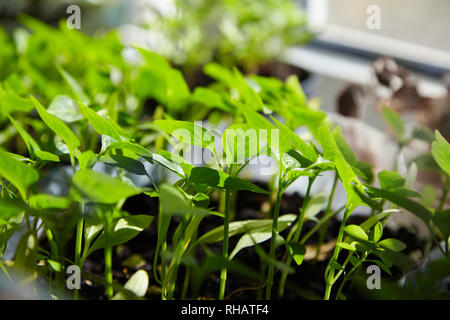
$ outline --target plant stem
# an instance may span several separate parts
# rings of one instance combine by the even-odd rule
[[[82,270],[81,257],[82,248],[82,244],[84,225],[84,202],[80,202],[80,211],[77,222],[76,238],[75,247],[75,265],[79,267],[81,272]],[[77,288],[75,288],[74,291],[74,299],[77,300],[79,299],[79,293]]]
[[[292,242],[298,243],[301,232],[305,215],[305,211],[310,195],[311,188],[313,183],[315,179],[315,175],[314,177],[308,179],[308,185],[304,200],[302,206],[299,217],[296,223],[295,230]],[[278,296],[279,298],[283,297],[285,289],[286,282],[287,276],[287,272],[283,270],[280,280],[280,284],[278,292]],[[288,255],[286,263],[289,267],[292,261],[292,256]],[[288,241],[290,240],[288,236]]]
[[[223,251],[223,257],[226,261],[228,258],[229,233],[230,206],[231,198],[231,191],[226,189],[225,199],[224,222],[224,228]],[[223,300],[225,295],[225,291],[227,275],[227,268],[223,267],[221,271],[220,280],[220,285],[219,300]]]
[[[345,284],[349,279],[352,274],[356,271],[365,260],[367,258],[368,254],[368,252],[367,251],[364,255],[358,262],[345,276],[338,289],[336,297],[337,297],[338,300],[340,296],[343,288]]]
[[[327,221],[320,231],[315,258],[316,262],[320,253],[321,247],[325,239],[325,237],[327,233],[329,225],[329,220],[327,220]],[[326,210],[325,211],[325,217],[330,211],[334,196],[337,183],[339,175],[336,171],[331,191]]]
[[[113,285],[112,262],[112,245],[111,241],[112,227],[112,213],[107,213],[105,220],[105,248],[104,252],[105,266],[105,293],[108,299],[111,299],[113,296]]]
[[[279,185],[279,189],[277,195],[276,203],[274,209],[272,219],[272,232],[269,255],[273,260],[269,263],[268,268],[268,276],[266,286],[266,300],[270,300],[271,296],[271,292],[273,284],[274,269],[274,265],[276,249],[276,240],[278,233],[278,219],[281,203],[283,192],[280,185],[281,181],[280,177]]]
[[[325,300],[329,300],[331,292],[331,289],[334,283],[337,279],[334,278],[334,276],[335,268],[333,264],[337,262],[337,259],[340,251],[340,247],[336,245],[333,255],[327,267],[325,272],[326,288],[324,298]],[[342,222],[340,226],[337,242],[338,243],[342,242],[342,240],[344,232],[344,228],[346,224],[349,214],[350,210],[347,206],[344,212],[344,213]]]

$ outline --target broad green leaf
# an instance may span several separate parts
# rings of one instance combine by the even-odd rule
[[[381,222],[378,222],[375,226],[373,230],[373,240],[374,242],[378,242],[381,238],[383,233],[383,226]]]
[[[31,208],[39,210],[44,210],[53,209],[64,210],[70,207],[71,203],[71,200],[65,197],[56,196],[52,195],[44,194],[37,194],[29,197],[29,204]]]
[[[120,244],[125,243],[129,241],[135,237],[142,231],[148,227],[152,221],[154,217],[149,215],[134,215],[121,218],[114,223],[113,231],[111,235],[111,245],[116,246]],[[92,253],[97,250],[105,247],[105,235],[103,231],[88,250],[88,256]]]
[[[7,221],[12,218],[19,215],[21,213],[26,209],[26,204],[18,200],[3,198],[4,199],[0,199],[0,219]]]
[[[7,116],[15,112],[28,112],[32,110],[33,106],[32,102],[28,99],[19,97],[19,96],[12,92],[6,92],[0,89],[0,115]]]
[[[433,223],[441,232],[444,240],[449,238],[450,236],[450,209],[446,209],[448,210],[440,211],[436,211],[436,212],[433,217]]]
[[[237,105],[240,111],[244,116],[251,129],[258,131],[260,140],[266,143],[270,150],[274,150],[280,153],[286,152],[290,150],[290,146],[288,142],[283,139],[280,134],[280,129],[278,128],[272,123],[262,115],[243,104],[239,103]]]
[[[384,248],[395,252],[399,252],[405,249],[406,247],[406,245],[402,242],[396,239],[391,238],[383,240],[377,243],[379,245]]]
[[[217,108],[222,110],[226,112],[231,112],[232,110],[223,100],[220,94],[215,91],[211,89],[201,87],[197,87],[191,97],[191,100],[194,102],[200,103],[207,107],[212,108]]]
[[[79,104],[80,111],[86,118],[98,134],[103,135],[109,136],[117,141],[122,141],[121,137],[119,133],[116,129],[111,123],[110,121],[99,115],[94,111],[90,108],[83,105],[84,104]]]
[[[17,188],[23,199],[27,199],[27,189],[33,184],[37,182],[39,178],[39,174],[35,169],[24,163],[11,157],[8,153],[0,149],[0,176],[7,180]]]
[[[436,199],[436,190],[432,185],[428,184],[424,187],[421,197],[421,199],[420,203],[426,207],[432,207]]]
[[[247,247],[253,246],[269,239],[272,237],[272,222],[271,222],[265,226],[258,228],[253,229],[245,233],[240,239],[231,253],[229,257],[231,259],[241,250]],[[280,232],[287,228],[294,221],[290,215],[284,215],[278,219],[278,232]],[[281,241],[285,241],[281,237],[277,234]]]
[[[279,129],[281,130],[281,133],[284,138],[287,139],[293,148],[301,153],[303,157],[304,157],[311,162],[310,164],[314,163],[317,160],[318,156],[314,148],[307,144],[292,130],[287,126],[282,123],[275,118],[271,116],[271,118]]]
[[[155,120],[154,124],[181,142],[186,143],[208,149],[215,154],[215,144],[214,146],[215,139],[212,133],[207,129],[201,125],[193,122],[172,120]]]
[[[269,192],[261,188],[246,180],[230,176],[225,172],[206,167],[194,167],[191,172],[190,178],[189,178],[191,182],[201,184],[205,184],[211,187],[219,189],[226,189],[236,191],[243,190],[252,191],[252,192],[269,194]]]
[[[47,111],[32,95],[31,99],[35,106],[41,118],[46,125],[58,136],[64,141],[71,152],[74,152],[76,148],[80,145],[80,141],[76,136],[64,122],[53,115],[47,112]]]
[[[24,141],[24,142],[27,147],[28,151],[31,156],[35,155],[35,151],[41,150],[38,144],[31,136],[23,127],[20,123],[10,116],[8,118],[14,126]]]
[[[449,175],[450,175],[450,145],[436,129],[435,133],[435,137],[436,139],[437,140],[432,143],[432,153],[433,157],[440,167]]]
[[[202,215],[207,215],[209,214],[208,210],[201,208],[193,207],[191,201],[186,198],[180,190],[173,186],[164,184],[159,187],[161,208],[163,215],[181,215],[185,214]]]
[[[227,164],[235,163],[242,164],[248,159],[250,159],[260,155],[260,150],[263,147],[260,142],[259,131],[253,129],[249,124],[243,123],[234,124],[229,127],[223,132],[222,139],[223,150],[225,151]]]
[[[333,135],[335,139],[336,143],[338,147],[345,159],[355,172],[361,177],[370,183],[373,179],[373,175],[372,170],[373,165],[366,163],[358,161],[353,151],[350,146],[346,141],[343,135],[340,127],[338,127],[333,131]]]
[[[82,170],[75,173],[73,177],[73,184],[87,197],[94,202],[106,204],[114,204],[123,199],[139,194],[141,191],[135,187],[128,184],[122,181],[118,178],[112,177],[106,174],[88,169]]]
[[[353,242],[352,243],[340,242],[336,244],[338,245],[336,246],[338,246],[346,250],[348,250],[354,252],[356,251],[356,248]]]
[[[97,160],[97,156],[93,151],[89,150],[86,151],[80,154],[80,157],[79,155],[78,159],[81,171],[82,170],[90,168],[94,165]]]
[[[382,110],[383,116],[388,125],[392,128],[396,137],[399,141],[403,139],[405,135],[405,128],[402,120],[398,114],[393,110],[389,107],[383,106]]]
[[[352,169],[345,159],[338,147],[326,123],[318,128],[318,140],[322,146],[325,158],[333,162],[336,168],[340,178],[343,183],[347,196],[347,210],[349,215],[358,205],[366,205],[354,188],[358,188],[361,193],[364,193],[361,183]]]
[[[352,237],[357,240],[366,241],[368,241],[368,236],[367,234],[360,226],[356,225],[349,225],[344,228],[344,230],[345,232]]]
[[[326,202],[327,202],[328,198],[327,194],[323,192],[319,192],[310,198],[307,203],[305,210],[305,219],[312,219],[323,209]]]
[[[61,272],[63,269],[63,265],[55,260],[48,259],[46,260],[51,269],[55,272]]]
[[[53,99],[51,103],[47,109],[47,112],[68,123],[72,123],[82,119],[83,117],[79,110],[75,101],[69,97],[64,95],[58,95]]]
[[[251,220],[246,220],[231,222],[229,225],[229,237],[244,233],[252,230],[259,229],[263,229],[269,227],[271,228],[273,221],[270,219],[253,219]],[[224,226],[220,226],[206,233],[198,239],[197,243],[212,243],[220,241],[223,239],[223,232]],[[284,229],[290,225],[298,216],[291,214],[279,216],[278,223],[278,227]]]
[[[397,188],[404,186],[405,182],[405,179],[398,172],[382,171],[378,173],[378,177],[382,188],[387,190]]]
[[[402,196],[394,192],[373,187],[367,187],[369,191],[378,197],[381,197],[407,210],[416,215],[428,225],[429,221],[430,221],[433,215],[431,211],[419,203]]]
[[[293,258],[297,265],[301,265],[303,261],[304,257],[304,256],[306,253],[306,247],[302,244],[301,244],[294,242],[288,242],[287,244],[289,251],[290,254]]]
[[[115,295],[112,300],[127,300],[131,298],[137,298],[144,297],[147,291],[149,283],[149,277],[146,271],[141,269],[135,272],[125,284],[122,290]]]
[[[42,161],[46,161],[59,162],[60,160],[58,156],[54,154],[44,151],[40,150],[36,150],[35,153],[36,158]]]
[[[68,84],[72,90],[75,95],[83,104],[88,105],[90,104],[90,100],[79,83],[68,73],[61,67],[57,65],[57,68],[60,73],[64,79]]]

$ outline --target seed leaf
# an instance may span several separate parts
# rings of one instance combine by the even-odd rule
[[[244,190],[260,193],[269,194],[269,192],[246,180],[241,179],[233,177],[224,172],[216,170],[211,168],[203,167],[196,167],[191,170],[190,180],[191,182],[201,184],[205,184],[211,187],[219,189],[226,189],[235,191]]]
[[[393,238],[389,238],[381,241],[377,244],[384,248],[395,252],[399,252],[405,249],[406,247],[406,245],[402,242],[398,240]]]
[[[58,136],[64,141],[71,152],[74,152],[76,148],[80,145],[80,141],[76,136],[64,122],[53,115],[47,112],[47,111],[32,95],[31,99],[35,106],[41,118],[46,125]]]
[[[368,236],[367,234],[360,226],[356,225],[349,225],[344,228],[344,230],[345,232],[352,237],[357,240],[366,241],[368,241]]]
[[[106,204],[113,204],[118,202],[121,200],[140,193],[141,191],[135,187],[128,184],[120,180],[119,178],[115,178],[103,173],[97,172],[90,169],[84,169],[86,170],[81,170],[75,173],[73,177],[73,184],[87,197],[94,202]]]
[[[152,221],[154,217],[149,215],[133,215],[118,219],[116,222],[115,222],[111,236],[111,242],[112,246],[116,246],[129,241],[138,235],[142,231],[148,227]],[[88,252],[88,256],[92,253],[97,250],[105,247],[105,234],[102,232],[89,249]]]
[[[1,149],[0,150],[0,175],[6,179],[17,188],[21,195],[23,199],[27,199],[27,191],[28,187],[37,182],[39,178],[39,174],[35,169],[24,163],[14,158],[9,154]]]
[[[450,175],[450,145],[436,129],[435,133],[435,137],[436,139],[437,140],[432,143],[432,153],[433,157],[440,167],[449,175]]]

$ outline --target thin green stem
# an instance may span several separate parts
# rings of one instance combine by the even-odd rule
[[[295,226],[295,231],[291,240],[296,243],[299,241],[300,236],[303,225],[305,215],[306,207],[310,197],[311,188],[316,176],[309,178],[307,190],[305,196],[300,213],[300,214]],[[280,284],[278,292],[278,297],[280,298],[284,296],[285,287],[286,285],[287,275],[288,275],[286,271],[283,271],[280,280]],[[292,261],[292,256],[288,255],[286,263],[289,267]],[[288,241],[291,241],[290,237],[288,237]]]
[[[112,243],[111,239],[112,229],[112,215],[108,212],[105,218],[105,248],[104,252],[105,266],[105,293],[108,299],[112,299],[114,291],[113,286],[112,262]]]
[[[325,239],[329,226],[329,220],[327,220],[326,224],[322,227],[319,234],[319,238],[316,251],[315,260],[317,260],[319,255],[321,251],[321,247]],[[331,191],[326,210],[325,211],[325,215],[326,215],[330,212],[337,184],[338,178],[339,176],[337,172],[335,172],[335,176],[332,187]]]
[[[231,191],[226,189],[225,199],[224,222],[224,231],[223,248],[223,252],[222,254],[224,259],[227,260],[228,258],[229,233],[230,206],[231,198]],[[223,300],[225,295],[225,291],[227,276],[227,268],[223,267],[221,271],[220,279],[220,283],[219,300]]]
[[[324,298],[325,300],[329,300],[330,299],[331,289],[334,283],[337,279],[334,278],[335,268],[334,264],[337,262],[338,255],[339,257],[340,247],[336,246],[332,257],[326,269],[325,274],[326,286]],[[350,212],[348,207],[346,207],[341,225],[340,226],[339,233],[337,239],[337,243],[343,242],[342,241],[343,236],[344,232],[344,229]]]
[[[82,201],[80,204],[80,210],[77,222],[76,234],[75,251],[75,265],[77,265],[82,271],[81,257],[82,249],[82,245],[84,226],[84,204]],[[74,299],[77,300],[79,299],[79,294],[78,289],[74,288]]]
[[[269,255],[272,259],[268,266],[268,276],[266,286],[266,300],[270,300],[273,283],[274,271],[274,265],[276,249],[276,240],[278,233],[278,220],[281,203],[283,193],[283,189],[280,185],[281,181],[280,177],[279,188],[275,205],[272,218],[272,232]]]
[[[368,252],[365,252],[365,254],[363,256],[353,267],[345,276],[339,287],[336,296],[338,300],[340,296],[343,288],[345,284],[349,279],[353,273],[357,270],[366,259],[368,255]]]

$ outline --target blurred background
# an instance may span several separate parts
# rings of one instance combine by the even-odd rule
[[[10,34],[17,28],[21,14],[30,15],[55,26],[69,18],[68,6],[75,4],[81,8],[81,32],[91,35],[99,35],[116,28],[121,40],[127,46],[140,46],[160,53],[183,72],[191,89],[209,83],[202,72],[202,66],[212,61],[231,67],[236,66],[247,74],[256,74],[284,79],[292,73],[298,76],[308,97],[315,97],[317,102],[343,130],[344,135],[354,149],[359,160],[374,163],[376,171],[392,169],[397,146],[380,112],[381,106],[386,105],[400,113],[409,131],[420,125],[439,130],[448,139],[450,135],[450,46],[450,21],[447,16],[450,11],[450,2],[446,0],[303,0],[163,0],[82,0],[78,1],[34,0],[0,0],[0,12],[1,26]],[[399,171],[405,173],[410,160],[427,151],[427,144],[416,141],[402,151],[403,163],[396,165]],[[439,177],[419,174],[419,189],[427,183],[439,183]],[[323,183],[315,183],[318,190],[331,187],[331,181],[325,179]],[[303,192],[304,184],[300,181],[291,188]],[[346,194],[341,190],[343,202]]]

